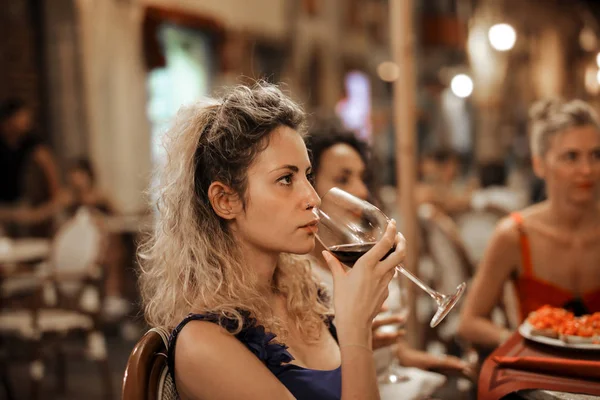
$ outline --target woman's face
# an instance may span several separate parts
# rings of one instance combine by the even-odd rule
[[[363,200],[367,200],[369,194],[368,189],[364,182],[366,168],[365,164],[360,155],[353,147],[345,143],[339,143],[330,147],[323,152],[320,159],[320,164],[318,173],[315,177],[315,187],[319,196],[323,196],[327,191],[333,187],[337,187]]]
[[[594,126],[584,126],[570,129],[556,135],[550,139],[550,146],[545,156],[534,160],[536,171],[546,182],[549,198],[566,198],[570,202],[582,205],[595,202],[600,194],[600,132]]]
[[[314,248],[317,219],[312,210],[320,205],[320,200],[311,183],[312,174],[310,162],[303,139],[296,131],[288,127],[283,126],[274,130],[270,135],[268,147],[258,155],[248,171],[248,181],[245,210],[233,221],[232,228],[237,238],[261,251],[272,252],[286,252],[296,254],[307,254]]]
[[[79,168],[75,168],[69,171],[68,178],[68,182],[70,187],[75,190],[83,192],[91,188],[92,184],[91,180],[87,172]]]
[[[19,140],[23,137],[27,135],[30,130],[32,129],[33,125],[31,113],[28,109],[25,108],[18,111],[0,126],[0,133],[5,135],[11,139],[15,139]]]

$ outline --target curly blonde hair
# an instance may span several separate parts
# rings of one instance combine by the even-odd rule
[[[173,329],[188,313],[207,313],[219,316],[222,327],[225,320],[237,322],[237,328],[229,330],[234,334],[239,332],[249,317],[284,338],[287,331],[272,312],[272,307],[256,287],[255,272],[245,266],[241,252],[226,222],[215,213],[208,198],[208,188],[212,182],[219,181],[231,187],[246,205],[247,170],[260,152],[268,146],[270,133],[279,126],[287,126],[304,135],[305,115],[300,107],[282,93],[276,86],[260,82],[251,87],[237,86],[219,100],[212,100],[180,110],[173,126],[165,136],[166,162],[157,172],[159,176],[157,222],[153,233],[142,245],[139,252],[141,269],[140,286],[147,321],[150,325]],[[306,336],[316,340],[319,336],[323,319],[329,312],[329,307],[319,299],[318,286],[311,273],[309,264],[300,257],[282,253],[275,271],[272,290],[284,295],[290,320]]]

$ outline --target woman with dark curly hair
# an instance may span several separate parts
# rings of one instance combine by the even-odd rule
[[[315,188],[320,197],[333,187],[337,187],[357,197],[377,204],[377,184],[373,171],[374,164],[369,146],[357,138],[355,134],[332,122],[318,122],[309,132],[306,141],[311,158],[315,180]],[[470,366],[465,362],[455,357],[439,357],[410,347],[402,338],[403,333],[400,329],[394,333],[382,332],[378,328],[384,325],[404,322],[397,315],[376,318],[373,328],[373,348],[376,349],[375,360],[378,370],[383,371],[396,358],[403,366],[454,374],[471,374]],[[318,242],[310,257],[313,270],[320,280],[329,290],[333,290],[333,280],[327,264],[321,255],[322,247]],[[422,380],[425,387],[430,381],[433,389],[444,381],[442,377],[420,371],[413,378]],[[390,286],[390,296],[386,305],[392,307],[394,302],[400,303],[400,295],[398,285],[394,283]],[[394,399],[399,393],[389,391]]]

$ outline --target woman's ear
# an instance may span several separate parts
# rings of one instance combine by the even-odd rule
[[[545,179],[545,165],[543,159],[539,156],[533,156],[532,159],[532,164],[535,175],[541,179]]]
[[[216,181],[210,184],[208,191],[208,197],[212,207],[216,214],[223,219],[230,220],[234,219],[243,209],[241,200],[237,194],[228,186],[220,182]]]

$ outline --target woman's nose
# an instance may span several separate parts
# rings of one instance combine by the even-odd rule
[[[363,200],[367,200],[369,196],[369,191],[365,183],[361,180],[359,180],[354,184],[349,192],[351,194]]]
[[[310,209],[319,207],[321,203],[321,200],[314,188],[310,183],[308,186],[307,184],[307,190],[306,205],[307,209]]]
[[[580,165],[580,167],[579,169],[581,174],[587,175],[591,174],[592,170],[592,161],[587,159],[583,159]]]

